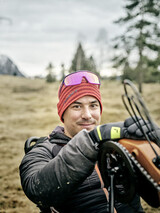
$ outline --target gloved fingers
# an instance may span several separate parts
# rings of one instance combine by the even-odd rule
[[[142,135],[144,134],[142,133],[149,134],[147,133],[151,132],[151,128],[150,124],[146,124],[148,125],[142,125],[141,127],[143,130],[143,132],[142,132],[140,128],[137,129],[136,134],[138,137],[144,136]]]
[[[144,134],[144,133],[148,135],[151,141],[152,139],[153,143],[154,141],[159,140],[160,142],[160,128],[157,124],[153,123],[152,126],[148,120],[143,120],[142,118],[138,117],[129,117],[131,118],[127,118],[124,123],[123,135],[122,139],[123,137],[130,138],[145,139]]]
[[[136,117],[131,118],[133,117],[130,117],[128,118],[124,121],[124,126],[127,127],[131,126],[131,125],[135,124],[135,119],[137,121],[138,119],[138,121],[142,119],[140,117],[134,118]]]
[[[152,141],[156,141],[155,140],[156,137],[160,139],[160,129],[157,124],[153,123],[153,127],[149,122],[150,121],[143,121],[142,119],[140,120],[138,121],[140,122],[137,122],[127,128],[128,133],[132,135],[136,135],[139,139],[140,138],[144,136],[144,133],[148,135]]]
[[[143,131],[147,131],[148,128],[146,127],[149,126],[150,129],[150,127],[147,120],[146,122],[145,120],[145,122],[141,119],[139,119],[139,121],[130,125],[127,129],[130,134],[135,134],[138,130],[138,134],[139,132],[141,127],[145,130]],[[146,125],[147,123],[148,125]]]
[[[142,128],[144,133],[150,135],[148,134],[153,135],[157,134],[155,133],[157,132],[153,130],[159,130],[158,124],[157,126],[154,122],[152,125],[151,125],[149,121],[144,121],[146,122],[141,121],[143,122],[140,121],[141,128]],[[136,133],[138,137],[139,136],[142,134],[142,133],[140,129],[137,129]]]

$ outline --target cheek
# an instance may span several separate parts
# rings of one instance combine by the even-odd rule
[[[93,113],[92,117],[98,122],[100,123],[101,117],[101,115],[100,110],[97,110],[97,111]]]
[[[75,122],[79,119],[80,115],[81,114],[77,111],[72,110],[68,109],[65,113],[63,118],[65,118],[63,119],[67,121],[67,124],[68,122],[71,126],[73,123],[74,122]]]
[[[72,111],[72,112],[69,117],[70,117],[70,121],[71,119],[74,123],[74,120],[76,122],[81,116],[82,115],[78,112]]]

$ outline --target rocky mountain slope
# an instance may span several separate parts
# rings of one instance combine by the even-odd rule
[[[24,77],[24,76],[20,71],[16,65],[10,58],[5,55],[0,55],[0,74],[5,75],[19,76]]]

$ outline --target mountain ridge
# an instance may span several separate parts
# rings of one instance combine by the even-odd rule
[[[25,77],[23,73],[22,75],[22,73],[18,68],[17,66],[8,56],[4,55],[1,54],[0,57],[0,75],[9,75],[16,76]]]

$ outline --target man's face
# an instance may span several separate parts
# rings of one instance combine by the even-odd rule
[[[90,131],[96,126],[100,124],[101,116],[101,111],[99,102],[95,97],[91,96],[85,96],[81,98],[72,103],[66,110],[64,113],[63,117],[64,121],[64,130],[66,135],[72,138],[75,135],[80,131],[83,129]]]

